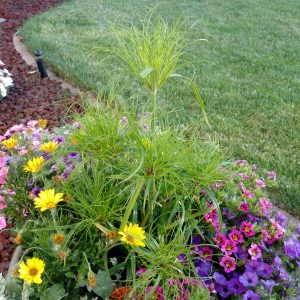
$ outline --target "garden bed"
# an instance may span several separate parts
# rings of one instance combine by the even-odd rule
[[[62,2],[61,0],[52,0],[30,1],[22,0],[18,1],[8,0],[0,0],[0,17],[2,18],[0,24],[0,38],[1,42],[0,53],[0,58],[6,63],[3,67],[7,68],[12,75],[13,81],[13,87],[9,89],[7,96],[0,101],[0,136],[9,128],[14,125],[31,120],[32,118],[41,119],[47,119],[50,127],[58,126],[61,120],[66,118],[66,108],[72,106],[76,96],[61,87],[60,81],[47,78],[41,79],[36,66],[29,66],[25,63],[20,55],[15,49],[13,42],[13,36],[25,20],[33,15],[48,9],[53,6]],[[0,273],[6,273],[12,253],[15,246],[14,239],[8,231],[0,233],[0,249],[1,253],[0,260]]]

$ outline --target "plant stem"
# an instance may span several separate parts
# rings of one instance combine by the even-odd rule
[[[157,90],[156,85],[155,85],[152,96],[152,107],[153,105],[152,110],[152,130],[156,129],[155,128],[156,117],[157,103]]]

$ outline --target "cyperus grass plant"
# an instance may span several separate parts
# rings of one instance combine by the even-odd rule
[[[116,44],[117,45],[106,49],[98,48],[106,51],[120,60],[123,64],[124,69],[144,86],[148,89],[151,95],[152,128],[155,127],[159,104],[158,101],[158,92],[169,79],[173,77],[184,79],[194,94],[203,112],[206,124],[210,127],[209,121],[205,112],[205,106],[199,90],[193,79],[180,74],[175,73],[183,55],[187,50],[184,43],[185,39],[186,27],[183,22],[178,20],[171,25],[166,22],[162,17],[153,15],[151,12],[142,20],[140,20],[140,26],[131,25],[130,31],[115,30]]]

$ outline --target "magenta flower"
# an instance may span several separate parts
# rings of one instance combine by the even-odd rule
[[[241,282],[244,287],[255,287],[258,283],[259,282],[258,277],[255,273],[247,271],[246,271],[243,275],[239,277],[239,281]]]
[[[213,221],[213,217],[209,214],[206,214],[204,217],[206,223],[211,223]]]
[[[226,240],[224,244],[221,247],[221,251],[225,253],[227,255],[231,255],[233,253],[238,251],[238,249],[235,243],[230,240]]]
[[[243,191],[245,198],[254,198],[254,194],[252,194],[249,190],[245,189],[243,189]]]
[[[236,244],[240,244],[244,242],[242,234],[237,230],[236,229],[232,231],[228,234],[229,239]]]
[[[136,276],[140,276],[146,272],[147,272],[147,268],[142,268],[144,267],[140,268],[136,271]]]
[[[276,179],[276,172],[274,171],[270,171],[266,172],[266,174],[267,178],[271,181],[275,181]]]
[[[213,250],[210,247],[206,246],[202,248],[197,251],[200,255],[209,260],[213,260],[212,259]]]
[[[157,287],[156,287],[154,292],[155,298],[155,299],[160,300],[164,300],[163,292],[163,288],[159,286]],[[153,288],[155,287],[152,286],[150,286],[146,288],[146,293],[147,295],[151,293],[152,293]]]
[[[272,208],[272,206],[266,197],[263,197],[259,199],[259,203],[261,207],[261,208],[263,214],[267,214],[268,213],[268,209],[271,208]]]
[[[6,221],[4,217],[0,217],[0,230],[4,229],[5,227],[6,229],[7,223],[6,225]]]
[[[249,207],[247,203],[245,202],[241,202],[238,208],[238,210],[243,212],[248,213],[249,211]]]
[[[252,261],[253,260],[257,260],[257,259],[261,258],[261,250],[257,244],[252,244],[250,248],[249,247],[248,252],[251,256]]]
[[[220,247],[225,243],[226,239],[225,235],[221,234],[222,233],[218,232],[215,237],[214,240],[217,246]]]
[[[225,255],[226,256],[223,256],[220,262],[220,264],[224,269],[225,272],[228,273],[235,270],[236,269],[235,260],[235,259],[229,256]]]
[[[251,223],[247,223],[244,221],[243,220],[240,231],[244,233],[246,237],[250,237],[254,235],[255,235],[256,232],[253,229],[253,225]]]
[[[247,164],[247,160],[237,160],[234,162],[238,165],[242,165]]]
[[[6,199],[2,196],[0,194],[0,210],[7,208]]]
[[[266,187],[266,185],[264,181],[259,179],[258,179],[256,180],[255,181],[256,187],[258,188],[262,188]]]

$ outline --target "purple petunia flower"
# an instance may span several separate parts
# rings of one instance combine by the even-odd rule
[[[278,274],[278,278],[283,281],[287,281],[290,280],[290,276],[289,275],[285,269],[286,268],[282,267],[278,269],[279,273]]]
[[[247,271],[257,273],[259,270],[261,266],[261,263],[255,260],[250,260],[252,261],[247,261],[245,264],[245,268]]]
[[[259,282],[258,277],[256,274],[248,271],[246,271],[243,275],[239,277],[239,281],[241,282],[244,287],[255,287],[258,283]]]
[[[294,259],[297,257],[298,259],[300,256],[300,245],[297,238],[298,237],[292,236],[290,238],[284,241],[284,249],[285,253],[289,258]]]
[[[272,292],[273,287],[277,285],[274,280],[261,280],[261,281],[267,289],[268,293],[271,294]]]
[[[50,169],[50,172],[53,173],[57,171],[57,165],[55,164],[53,164]]]
[[[241,282],[240,282],[239,278],[231,278],[228,283],[228,286],[229,292],[230,290],[233,294],[238,295],[242,294],[245,290],[245,288]]]
[[[177,256],[177,259],[181,261],[185,261],[186,263],[187,259],[185,254],[181,254]]]
[[[216,283],[217,283],[221,285],[227,285],[227,281],[224,275],[221,274],[217,272],[214,272],[213,277],[215,279]]]
[[[212,268],[212,266],[210,262],[206,261],[200,261],[200,259],[197,263],[197,267],[195,269],[197,273],[200,277],[206,277],[210,276]]]
[[[300,224],[299,224],[296,230],[297,234],[300,235]]]
[[[261,263],[260,268],[258,270],[258,275],[264,278],[270,277],[272,275],[273,271],[273,267],[266,263]]]
[[[249,290],[244,294],[243,299],[244,300],[260,300],[260,296],[251,290]]]
[[[78,161],[80,158],[80,153],[78,152],[72,152],[68,154],[68,158],[70,159],[74,159]]]
[[[276,269],[278,269],[282,267],[282,261],[280,257],[279,258],[278,253],[276,253],[276,255],[273,261],[274,267]]]
[[[218,294],[219,295],[223,298],[226,298],[232,294],[232,293],[229,289],[227,283],[226,285],[216,284],[215,287],[215,289]]]
[[[279,211],[277,211],[275,217],[276,221],[281,224],[284,224],[285,223],[287,219],[286,215]]]
[[[42,190],[42,188],[36,187],[32,189],[31,192],[35,197],[38,197],[39,194]]]
[[[201,237],[199,236],[194,236],[193,235],[191,244],[194,245],[201,245],[199,244],[203,243],[203,241]]]
[[[65,141],[65,137],[63,136],[57,136],[52,139],[59,144],[63,144]]]
[[[75,169],[75,165],[72,164],[66,168],[62,174],[62,176],[65,180],[68,179],[68,178],[73,170]]]
[[[27,182],[28,186],[29,187],[33,187],[34,183],[32,179],[28,180],[28,184]]]
[[[240,260],[247,260],[249,255],[247,251],[243,248],[242,247],[238,247],[238,250],[235,254],[234,252],[235,257],[239,259]]]

